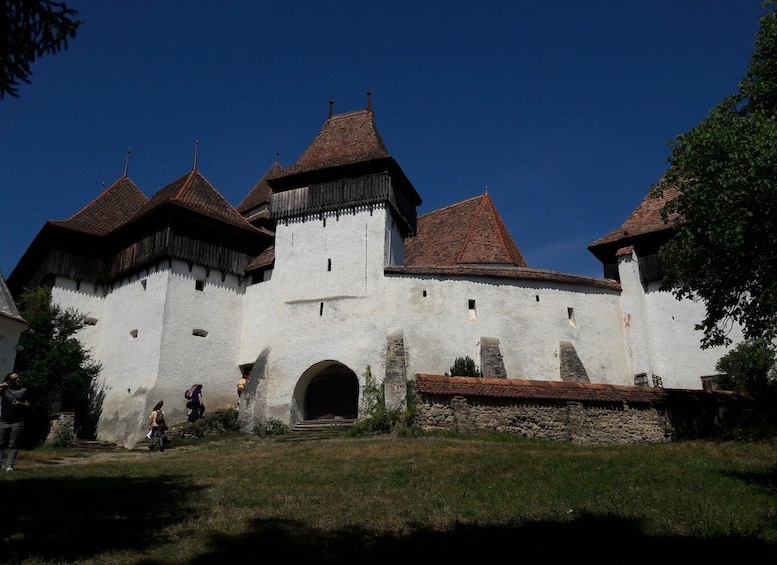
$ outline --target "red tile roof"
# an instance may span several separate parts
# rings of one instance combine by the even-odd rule
[[[321,131],[295,163],[281,171],[272,178],[282,178],[302,173],[382,159],[387,159],[391,157],[376,127],[373,112],[370,108],[332,116],[325,123]]]
[[[269,266],[273,264],[275,259],[274,245],[269,247],[257,257],[246,266],[245,271],[246,273]]]
[[[580,285],[619,291],[621,287],[617,281],[610,279],[587,277],[545,270],[511,266],[505,267],[493,267],[486,265],[461,265],[449,267],[417,266],[385,266],[383,273],[410,276],[445,277],[464,277],[506,279],[549,282]]]
[[[232,207],[222,195],[195,169],[158,191],[140,211],[137,215],[143,215],[166,204],[171,204],[182,207],[251,231],[260,231],[252,225]]]
[[[660,211],[666,202],[676,197],[680,193],[676,187],[666,185],[661,199],[655,198],[648,193],[641,203],[619,228],[589,245],[588,249],[640,235],[671,229],[672,221],[678,216],[670,216],[667,223],[661,218]]]
[[[425,374],[416,374],[416,387],[419,392],[429,394],[470,396],[577,401],[640,402],[654,402],[665,399],[665,389],[575,382],[505,379],[469,377],[454,377]]]
[[[76,231],[97,235],[105,235],[126,224],[149,200],[127,176],[120,179],[104,191],[88,205],[67,220],[52,221],[49,223]]]
[[[423,215],[418,218],[416,237],[405,239],[405,256],[404,265],[414,267],[421,266],[448,267],[464,265],[493,265],[527,267],[526,262],[503,222],[492,200],[487,193]]]
[[[282,168],[278,162],[275,162],[268,170],[254,187],[235,209],[240,213],[244,214],[248,211],[265,204],[269,205],[272,195],[272,191],[267,181],[267,179],[282,172]]]

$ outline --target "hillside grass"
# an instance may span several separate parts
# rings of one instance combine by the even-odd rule
[[[163,453],[148,453],[147,447],[103,453],[79,449],[21,451],[15,472],[0,474],[0,501],[4,518],[0,540],[0,560],[4,563],[163,564],[223,563],[235,558],[249,562],[403,563],[546,557],[553,560],[587,557],[643,564],[685,555],[716,561],[731,554],[773,560],[777,554],[777,442],[692,442],[661,445],[579,446],[500,436],[349,437],[345,434],[322,438],[314,434],[265,437],[232,434],[210,439],[174,443]]]

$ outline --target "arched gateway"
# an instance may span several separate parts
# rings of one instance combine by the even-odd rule
[[[302,415],[304,420],[356,419],[358,415],[359,384],[357,376],[351,369],[339,362],[330,360],[318,363],[312,366],[304,373],[298,385],[298,389],[302,388],[304,392],[304,399],[302,403]]]

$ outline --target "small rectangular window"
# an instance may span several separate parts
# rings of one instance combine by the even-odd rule
[[[198,291],[204,291],[206,281],[202,279],[197,279],[195,282],[195,289]]]
[[[322,316],[323,314],[323,310],[324,304],[322,301],[320,304],[319,315]]]
[[[143,279],[140,281],[143,289],[145,291],[147,287],[147,280],[145,279]]]
[[[473,299],[469,299],[468,302],[468,310],[469,319],[473,321],[477,320],[476,305],[476,301]]]
[[[329,259],[327,259],[327,271],[331,271],[332,269],[332,265],[331,258]]]
[[[93,326],[97,324],[98,323],[98,319],[93,317],[85,317],[84,320],[84,324]]]
[[[192,333],[192,335],[200,337],[207,337],[208,333],[206,330],[202,329],[194,329]]]
[[[715,383],[715,376],[702,376],[701,378],[702,386],[704,391],[711,392],[717,390]]]
[[[422,296],[425,297],[427,297],[427,291],[425,290],[422,291]]]
[[[648,386],[648,377],[646,373],[640,373],[634,375],[634,385],[640,387],[644,387]]]
[[[574,308],[569,307],[567,310],[569,324],[572,328],[576,327],[574,311]]]

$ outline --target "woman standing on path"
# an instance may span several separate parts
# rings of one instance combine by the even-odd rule
[[[164,412],[162,411],[163,401],[159,401],[153,409],[150,415],[150,438],[149,451],[153,452],[155,443],[159,441],[160,452],[164,452],[164,434],[167,428],[167,426]]]

